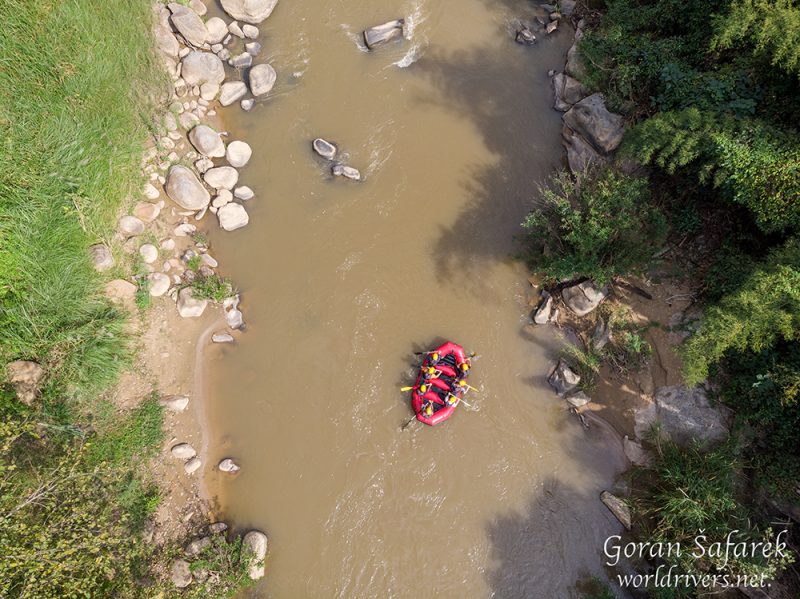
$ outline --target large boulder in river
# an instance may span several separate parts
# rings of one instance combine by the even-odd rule
[[[226,12],[235,19],[250,23],[257,24],[269,17],[277,4],[278,0],[221,0],[221,5]]]
[[[266,535],[259,531],[250,531],[244,536],[242,544],[243,554],[247,558],[248,575],[253,580],[257,580],[263,577],[265,573],[265,559],[268,547],[268,539]]]
[[[192,9],[175,2],[168,3],[168,8],[172,14],[170,20],[177,31],[190,46],[200,47],[207,42],[208,32],[204,23],[198,14]]]
[[[395,39],[399,39],[403,37],[404,19],[397,19],[383,24],[366,29],[363,33],[364,40],[366,45],[370,50]]]
[[[203,210],[209,203],[211,198],[209,192],[202,184],[192,170],[182,165],[173,165],[169,171],[165,188],[167,195],[181,207],[187,210]]]
[[[609,112],[605,107],[603,94],[595,93],[576,103],[564,116],[564,123],[573,130],[577,132],[601,152],[607,154],[615,150],[621,142],[624,134],[624,124],[622,116]]]
[[[267,94],[273,87],[276,81],[277,76],[275,70],[271,65],[265,63],[253,66],[249,73],[249,78],[250,90],[254,97],[258,97]]]
[[[250,145],[243,141],[235,140],[229,143],[225,155],[230,165],[237,168],[242,168],[248,163],[252,155],[252,149]]]
[[[224,66],[221,60],[213,53],[195,50],[186,55],[182,60],[181,72],[181,76],[189,87],[202,85],[204,83],[211,83],[219,85],[224,81],[225,75]]]
[[[562,290],[562,298],[567,306],[578,316],[584,316],[597,308],[608,295],[609,291],[607,285],[599,289],[590,281],[585,281],[579,284],[569,287]]]
[[[588,90],[577,80],[563,73],[559,73],[554,76],[552,80],[554,92],[554,108],[562,112],[566,112],[575,104],[588,95]]]
[[[721,404],[712,404],[708,399],[706,391],[701,387],[688,388],[683,385],[656,388],[654,402],[637,409],[635,416],[635,428],[637,436],[641,438],[646,435],[651,426],[658,424],[660,433],[679,445],[685,446],[697,441],[708,445],[724,441],[728,436],[732,417],[730,410]]]
[[[194,127],[189,133],[189,140],[198,152],[208,157],[224,157],[226,153],[225,145],[219,133],[210,127],[202,124]]]

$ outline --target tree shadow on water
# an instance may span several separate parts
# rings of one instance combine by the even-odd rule
[[[530,499],[523,513],[514,512],[498,516],[487,524],[487,534],[491,547],[491,566],[487,569],[486,576],[492,597],[500,599],[577,599],[582,595],[575,589],[578,582],[595,577],[606,579],[602,558],[603,543],[610,534],[618,534],[621,527],[600,502],[596,494],[577,490],[553,477],[546,479]]]
[[[551,84],[547,73],[549,69],[562,70],[569,36],[561,36],[531,48],[524,48],[511,41],[461,52],[430,51],[415,66],[439,90],[439,97],[433,102],[441,103],[443,108],[468,120],[475,127],[493,159],[487,164],[475,165],[465,177],[462,190],[467,199],[449,227],[443,227],[434,249],[440,276],[451,280],[466,271],[473,286],[486,285],[479,275],[485,263],[506,260],[517,251],[512,239],[521,231],[519,225],[533,205],[539,186],[562,160],[560,141],[561,116],[552,109]]]

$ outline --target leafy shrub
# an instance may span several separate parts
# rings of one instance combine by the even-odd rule
[[[210,597],[232,597],[240,590],[251,586],[255,583],[248,576],[248,565],[241,537],[236,537],[232,540],[226,540],[225,536],[220,534],[210,536],[212,543],[190,564],[191,572],[203,571],[208,576],[203,584],[194,584],[182,595],[190,598],[203,599]]]
[[[194,290],[194,296],[198,298],[211,300],[215,302],[219,303],[235,294],[235,289],[232,283],[227,279],[223,278],[216,274],[206,276],[199,276],[192,281],[191,286]]]
[[[611,169],[574,179],[564,172],[554,175],[549,186],[541,189],[541,206],[530,213],[523,223],[530,249],[530,262],[550,280],[569,279],[585,275],[601,285],[615,276],[629,274],[645,267],[656,248],[663,242],[666,232],[665,221],[660,211],[651,204],[647,181],[641,178],[622,176]]]

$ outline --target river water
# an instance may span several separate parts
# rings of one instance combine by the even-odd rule
[[[601,427],[585,432],[546,385],[545,376],[559,348],[552,331],[526,327],[529,286],[525,269],[513,260],[513,238],[536,193],[536,186],[560,163],[560,115],[551,109],[548,69],[561,69],[572,35],[566,29],[528,49],[513,43],[513,19],[535,15],[535,5],[519,0],[428,0],[391,4],[369,0],[282,1],[261,28],[265,57],[280,74],[272,96],[248,114],[233,108],[224,116],[233,136],[249,141],[255,154],[240,178],[257,192],[247,206],[251,225],[235,233],[211,232],[215,253],[240,289],[248,327],[235,346],[213,348],[207,383],[211,438],[210,462],[233,455],[243,468],[234,479],[210,474],[208,481],[224,514],[240,528],[258,527],[271,537],[266,577],[252,593],[258,597],[571,597],[576,579],[603,574],[601,543],[620,528],[597,498],[623,467],[619,454]],[[414,383],[414,353],[449,338],[478,353],[470,382],[479,388],[448,422],[432,429],[418,423],[399,431],[411,414],[408,395],[398,388]],[[361,184],[329,176],[329,166],[311,152],[310,141],[318,135],[337,142],[348,161],[366,176]],[[409,39],[367,53],[358,43],[362,28],[402,16],[409,18]]]

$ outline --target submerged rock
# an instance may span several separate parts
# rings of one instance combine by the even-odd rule
[[[334,176],[339,176],[347,178],[352,180],[359,181],[361,180],[361,176],[360,172],[356,169],[350,166],[342,165],[337,164],[333,166],[331,171]]]
[[[379,46],[387,43],[393,40],[402,38],[405,19],[397,19],[383,24],[366,29],[363,33],[364,40],[367,48],[371,50]]]
[[[211,339],[213,343],[234,343],[234,337],[228,333],[223,332],[221,333],[214,333]]]
[[[333,160],[336,156],[338,152],[338,147],[333,143],[321,138],[315,138],[312,143],[312,147],[317,154],[328,160]]]
[[[536,44],[536,39],[535,35],[532,30],[524,26],[516,31],[515,41],[520,44],[530,46]]]
[[[218,469],[223,472],[234,474],[238,472],[241,468],[233,459],[229,458],[224,458],[218,465]]]

